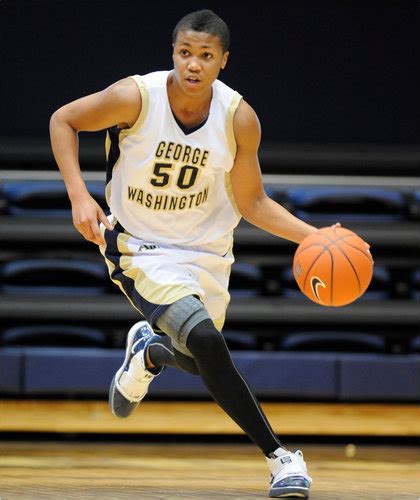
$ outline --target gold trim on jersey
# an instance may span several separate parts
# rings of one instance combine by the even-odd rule
[[[127,136],[138,131],[138,130],[144,122],[148,113],[149,107],[149,97],[146,85],[144,83],[139,75],[129,76],[134,80],[138,87],[141,97],[141,110],[139,116],[133,126],[129,128],[119,130],[119,144],[121,144],[122,140]],[[113,166],[110,180],[107,184],[105,190],[105,196],[108,206],[110,206],[111,194],[111,183],[113,174],[119,163],[121,156],[121,152],[119,157]],[[106,157],[108,160],[111,145],[111,141],[109,136],[109,132],[106,133],[105,146]]]
[[[126,136],[130,134],[138,131],[138,130],[144,122],[148,113],[149,107],[149,95],[145,84],[139,75],[133,75],[129,77],[134,80],[137,85],[140,92],[142,103],[141,107],[141,111],[136,121],[132,127],[126,129],[122,129],[120,133],[120,142]]]
[[[236,141],[234,133],[233,120],[235,112],[238,107],[242,97],[239,93],[235,91],[228,109],[226,117],[226,121],[225,125],[226,131],[226,135],[228,142],[230,152],[232,155],[233,159],[235,159],[237,148]],[[237,206],[233,193],[230,176],[230,172],[225,172],[225,188],[230,201],[234,209],[237,216],[241,219],[241,214]]]
[[[131,304],[141,315],[142,313],[135,305],[129,296],[125,291],[120,281],[113,278],[112,277],[112,273],[115,271],[116,267],[114,263],[109,260],[106,256],[105,252],[106,250],[106,246],[100,246],[99,248],[101,253],[103,256],[108,269],[109,274],[111,281],[115,283],[120,289],[122,293],[124,293]],[[100,231],[102,232],[102,236],[104,237],[104,235],[105,227],[104,229]]]
[[[107,162],[108,160],[111,146],[111,142],[108,130],[106,133],[105,144],[105,151]],[[111,193],[111,185],[112,175],[110,181],[106,184],[105,191],[105,198],[108,205],[109,207],[110,205]],[[115,163],[112,170],[113,173],[115,167]],[[118,162],[119,158],[116,162],[117,164]]]
[[[242,98],[242,97],[239,93],[235,91],[231,102],[227,111],[225,127],[226,129],[226,134],[229,146],[229,149],[231,153],[233,158],[235,158],[237,149],[235,136],[234,133],[233,120],[235,112]]]

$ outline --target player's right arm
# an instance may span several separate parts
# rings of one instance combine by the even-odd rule
[[[98,244],[104,243],[99,228],[98,221],[103,222],[108,228],[112,229],[103,211],[89,193],[82,177],[78,156],[78,131],[99,131],[117,125],[121,128],[129,128],[136,122],[141,110],[141,97],[137,86],[133,79],[126,78],[99,92],[83,97],[61,107],[50,118],[50,136],[53,153],[63,178],[72,207],[73,223],[78,231],[88,240]]]

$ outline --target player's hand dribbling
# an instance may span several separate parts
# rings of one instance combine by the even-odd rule
[[[88,193],[84,195],[72,200],[72,211],[73,223],[76,228],[82,235],[85,239],[99,245],[106,244],[101,234],[98,221],[102,222],[108,230],[113,230],[112,226],[109,222],[105,214],[99,205]]]
[[[337,222],[330,227],[334,228],[340,228],[342,227],[340,222]],[[365,241],[366,248],[369,252],[370,246],[367,242],[366,243]]]

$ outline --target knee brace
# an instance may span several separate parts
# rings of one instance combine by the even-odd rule
[[[187,340],[190,333],[195,326],[204,320],[208,320],[212,323],[208,313],[201,301],[194,296],[190,295],[179,300],[170,305],[160,317],[156,321],[157,326],[166,334],[171,338],[174,349],[187,356],[193,357],[192,353],[187,347]]]

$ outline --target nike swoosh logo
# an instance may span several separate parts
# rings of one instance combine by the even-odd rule
[[[326,286],[324,282],[318,277],[317,276],[313,276],[310,281],[311,288],[313,293],[316,298],[321,304],[323,303],[319,296],[319,290],[318,290],[320,286],[324,288],[326,288]]]

